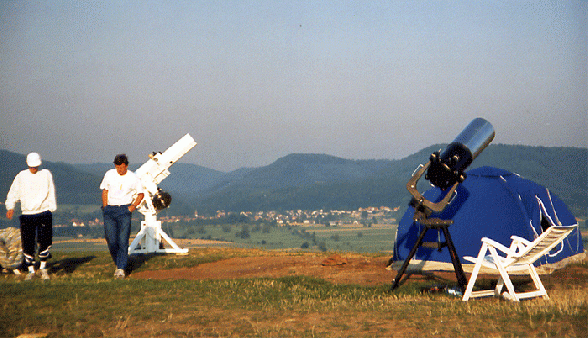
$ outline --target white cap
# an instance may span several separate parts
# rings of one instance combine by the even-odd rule
[[[36,153],[32,152],[34,153],[29,153],[26,158],[26,162],[29,167],[36,167],[40,166],[42,162],[41,157],[38,153]]]

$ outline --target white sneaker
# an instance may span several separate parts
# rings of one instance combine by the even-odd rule
[[[35,275],[35,272],[28,272],[25,278],[25,280],[32,280]]]
[[[124,279],[125,277],[125,273],[123,269],[116,269],[114,274],[114,278],[117,279]]]
[[[41,274],[41,278],[44,280],[48,280],[50,279],[47,269],[40,269]]]

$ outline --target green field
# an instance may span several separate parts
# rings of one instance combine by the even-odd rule
[[[163,223],[162,229],[174,239],[204,239],[225,242],[227,247],[257,248],[269,250],[303,249],[309,251],[332,251],[365,253],[386,252],[392,252],[397,225],[375,225],[371,227],[347,226],[327,227],[323,226],[289,227],[269,226],[262,224],[229,224],[213,225],[175,224],[171,225]],[[92,250],[106,247],[93,243],[86,243],[78,248],[75,243],[64,242],[57,236],[52,250],[78,250],[86,248]],[[102,228],[93,228],[91,238],[101,239],[103,232]],[[133,225],[132,237],[139,231],[139,223]]]
[[[321,226],[289,227],[267,226],[263,224],[203,224],[186,223],[174,224],[164,223],[162,229],[173,238],[214,240],[224,242],[204,245],[208,246],[217,246],[251,248],[258,248],[270,250],[302,249],[308,251],[330,251],[368,253],[391,253],[396,235],[397,225],[374,225],[370,227],[354,226],[339,226],[329,227]],[[56,237],[53,250],[83,250],[106,249],[104,242],[79,244],[67,242],[60,244],[60,239]],[[588,248],[588,234],[584,220],[578,224],[583,231],[584,248]],[[103,239],[103,228],[93,228],[93,238]],[[131,236],[135,235],[140,229],[139,223],[135,221]],[[245,228],[249,236],[241,236]]]
[[[264,225],[240,224],[233,225],[226,224],[222,225],[205,225],[174,227],[171,233],[180,238],[191,238],[212,239],[231,242],[243,247],[256,247],[266,249],[300,249],[306,243],[310,249],[318,247],[333,251],[366,252],[384,252],[392,250],[397,226],[349,227],[332,227],[318,226],[296,227],[272,227]],[[245,231],[249,236],[242,236]],[[166,226],[162,227],[166,232]]]

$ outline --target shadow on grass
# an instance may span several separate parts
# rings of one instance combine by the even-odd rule
[[[61,273],[66,274],[72,274],[80,267],[98,258],[97,256],[93,255],[82,257],[78,257],[64,258],[55,262],[54,264],[49,263],[48,267],[50,274],[57,274]],[[127,267],[125,272],[128,274],[139,269],[149,260],[160,255],[161,254],[143,254],[139,255],[129,255]],[[108,264],[113,263],[108,254]]]
[[[432,282],[450,284],[457,284],[456,280],[452,278],[448,278],[441,275],[438,275],[432,272],[423,271],[419,272],[408,272],[403,275],[400,280],[398,285],[400,286],[407,283],[410,278],[412,281],[416,279],[422,282]]]
[[[412,292],[418,289],[422,292],[435,293],[436,290],[444,290],[448,288],[458,288],[459,286],[455,276],[451,275],[452,273],[441,274],[433,271],[418,271],[420,272],[410,271],[412,272],[405,273],[400,280],[398,288],[405,286],[405,291]],[[475,286],[475,290],[482,288],[485,289],[492,289],[496,287],[498,276],[496,275],[490,275],[480,274]],[[533,281],[529,276],[520,276],[516,275],[511,277],[511,281],[517,292],[522,292],[529,289],[529,284]],[[395,292],[390,287],[389,292]],[[469,274],[466,275],[469,282]]]
[[[71,274],[80,266],[87,263],[96,258],[96,256],[86,256],[88,257],[76,258],[66,258],[58,261],[50,265],[49,269],[50,273],[56,273],[62,271],[67,274]]]
[[[125,273],[129,274],[139,269],[148,261],[153,258],[162,255],[157,253],[152,253],[150,254],[138,254],[130,255],[128,259],[127,267]]]

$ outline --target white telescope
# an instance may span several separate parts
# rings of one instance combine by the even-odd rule
[[[189,251],[180,247],[161,229],[161,221],[157,221],[157,213],[169,206],[171,200],[171,196],[157,187],[158,184],[170,174],[169,168],[197,144],[189,134],[187,134],[162,153],[153,153],[148,161],[141,166],[136,172],[142,183],[145,195],[138,209],[144,216],[145,220],[141,222],[141,229],[137,234],[130,246],[128,250],[129,254],[148,253],[168,253],[185,254]],[[165,241],[171,248],[163,246]]]

